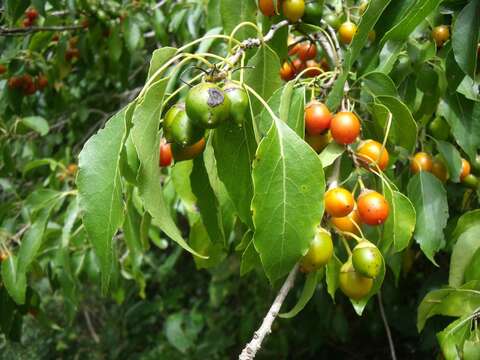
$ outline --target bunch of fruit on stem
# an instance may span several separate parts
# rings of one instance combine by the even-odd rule
[[[221,88],[218,84],[211,82],[203,82],[194,86],[189,90],[184,103],[179,103],[173,106],[166,112],[163,122],[163,138],[160,145],[160,167],[171,166],[172,160],[179,161],[192,159],[202,153],[205,147],[205,134],[208,129],[214,129],[228,121],[232,121],[239,126],[243,125],[249,104],[246,91],[238,84],[227,81]]]

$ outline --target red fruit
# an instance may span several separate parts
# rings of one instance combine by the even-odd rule
[[[389,213],[389,206],[383,195],[375,191],[364,191],[358,198],[357,201],[358,211],[362,222],[369,225],[379,225],[385,222],[388,217]]]
[[[21,77],[15,76],[11,76],[8,81],[8,85],[9,89],[17,89],[21,87],[23,82],[23,78]]]
[[[323,71],[323,66],[314,60],[307,60],[306,63],[306,67],[307,71],[304,73],[306,77],[315,77],[321,74],[324,70]]]
[[[0,64],[0,75],[4,74],[7,70],[6,66],[2,64]]]
[[[297,58],[292,61],[292,64],[295,70],[295,74],[297,75],[302,71],[305,69],[306,65],[301,59]]]
[[[274,0],[259,0],[258,3],[259,8],[263,15],[270,17],[275,15],[275,5]]]
[[[78,49],[79,48],[69,48],[71,49],[67,49],[65,55],[65,59],[68,61],[75,59],[77,59],[80,57],[80,53]]]
[[[356,139],[360,133],[361,126],[359,120],[356,115],[352,112],[348,112],[344,111],[336,114],[332,119],[330,128],[333,139],[338,143],[344,145],[353,143]]]
[[[32,25],[32,21],[28,18],[24,18],[22,22],[22,26],[25,28],[31,27]]]
[[[317,54],[317,48],[315,44],[310,42],[306,43],[300,44],[299,43],[298,56],[302,61],[310,60],[315,58]]]
[[[306,130],[309,135],[316,135],[321,133],[330,128],[331,118],[332,120],[332,115],[326,105],[320,102],[315,100],[308,104],[305,110],[305,126]]]
[[[52,37],[52,42],[58,42],[59,39],[59,35],[58,34],[54,34]]]
[[[171,165],[173,156],[172,157],[172,153],[171,144],[164,142],[160,145],[160,152],[159,165],[162,167],[166,167]]]
[[[295,76],[295,69],[293,65],[293,64],[288,61],[285,61],[282,65],[281,69],[280,70],[280,78],[281,76],[282,80],[287,81],[292,80]]]
[[[465,159],[462,158],[461,160],[462,162],[460,178],[462,181],[470,174],[471,170],[471,166],[469,162]]]
[[[33,8],[30,8],[25,11],[25,16],[32,22],[33,22],[38,18],[38,14],[39,15],[37,10]]]
[[[27,74],[25,74],[24,76],[23,74],[22,86],[23,94],[26,95],[33,95],[36,91],[37,89],[35,84],[31,76]]]
[[[37,77],[37,87],[40,91],[41,90],[45,89],[48,85],[48,78],[44,75],[42,74]]]

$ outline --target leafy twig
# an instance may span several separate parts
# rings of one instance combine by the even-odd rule
[[[397,359],[394,345],[392,336],[388,322],[385,312],[380,291],[377,294],[378,303],[379,303],[380,312],[385,328],[388,340],[391,356],[392,360],[396,360]]]
[[[293,286],[298,270],[298,263],[291,271],[288,276],[277,295],[262,323],[259,329],[254,334],[252,339],[245,347],[239,357],[239,360],[252,360],[260,348],[265,337],[271,333],[271,329],[273,322],[277,316],[282,305],[287,295]]]
[[[0,36],[22,36],[31,33],[46,31],[54,32],[59,31],[73,31],[82,29],[84,27],[81,25],[71,25],[67,26],[44,26],[42,27],[36,26],[21,28],[0,28]]]

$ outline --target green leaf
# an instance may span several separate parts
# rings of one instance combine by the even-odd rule
[[[197,269],[207,269],[218,265],[227,255],[225,251],[222,243],[216,243],[212,242],[208,234],[207,230],[201,221],[199,220],[191,227],[189,237],[189,243],[197,252],[202,254],[208,257],[208,259],[204,259],[196,257],[194,257],[195,264]]]
[[[480,26],[480,0],[473,0],[468,3],[458,15],[453,26],[452,37],[452,46],[456,62],[463,71],[472,78],[475,78],[477,63],[477,48],[480,38],[479,30]]]
[[[30,117],[25,117],[21,120],[24,125],[35,131],[41,135],[42,136],[46,135],[49,131],[49,127],[48,123],[43,117],[37,116],[28,116]]]
[[[150,61],[150,64],[148,74],[148,78],[149,78],[158,70],[177,53],[177,49],[172,47],[163,47],[159,49],[157,49],[152,53],[152,57]]]
[[[402,50],[404,45],[404,41],[398,41],[388,40],[383,46],[381,50],[379,56],[379,60],[380,58],[379,64],[375,70],[377,72],[381,72],[386,74],[390,73],[400,54]]]
[[[454,244],[450,262],[449,285],[452,286],[460,286],[464,281],[464,275],[468,265],[474,257],[475,253],[480,247],[480,237],[478,236],[480,229],[480,223],[475,226],[471,226],[459,236],[455,244]]]
[[[11,24],[12,24],[22,15],[29,5],[30,1],[28,0],[6,0],[4,3],[6,16]]]
[[[452,132],[457,142],[464,151],[466,152],[470,159],[474,159],[478,150],[480,147],[480,121],[474,121],[472,120],[480,118],[480,102],[469,101],[459,94],[448,96],[439,103],[437,114],[444,117],[449,124]]]
[[[464,318],[461,318],[451,323],[441,332],[437,333],[437,338],[439,343],[442,350],[443,357],[447,360],[455,360],[463,358],[461,350],[468,334],[469,334],[471,325],[471,320],[468,316]]]
[[[472,336],[473,340],[468,340],[464,342],[463,352],[464,360],[476,360],[480,358],[480,348],[479,331],[477,327],[476,334]]]
[[[123,46],[122,37],[121,37],[119,29],[116,27],[112,27],[110,35],[108,39],[109,57],[114,61],[118,61],[120,58],[122,54]]]
[[[255,247],[259,253],[268,278],[273,282],[287,274],[306,251],[322,216],[324,208],[323,199],[325,182],[322,165],[316,153],[286,124],[276,118],[267,135],[260,143],[253,166],[254,197],[252,201],[253,219],[255,228],[254,241]]]
[[[242,254],[240,269],[240,276],[243,276],[248,273],[256,267],[261,265],[261,261],[258,253],[255,248],[253,240],[253,231],[249,231],[244,234],[243,242],[248,243],[244,250]]]
[[[213,134],[213,145],[217,166],[218,176],[225,186],[230,197],[242,222],[253,228],[251,217],[250,205],[253,195],[253,184],[251,176],[251,164],[253,160],[256,149],[256,144],[252,124],[251,116],[248,115],[245,122],[242,127],[238,127],[234,122],[230,121],[224,124],[215,130]]]
[[[336,159],[342,155],[345,151],[345,147],[339,144],[334,141],[331,141],[319,155],[319,159],[320,159],[324,168],[333,164]]]
[[[471,260],[465,270],[464,275],[464,280],[465,282],[469,282],[475,280],[480,280],[480,248],[477,248],[477,249]]]
[[[326,276],[327,290],[333,301],[335,302],[335,293],[339,286],[339,275],[342,264],[342,262],[338,259],[336,255],[334,254],[326,266]]]
[[[382,96],[380,95],[398,97],[398,92],[392,79],[384,73],[375,71],[377,72],[371,72],[366,74],[359,79],[362,83],[362,88],[367,89],[369,93],[373,94],[375,96]]]
[[[409,8],[399,22],[388,31],[387,31],[380,42],[384,45],[387,40],[391,40],[406,41],[415,28],[424,21],[426,17],[434,11],[443,0],[416,0],[414,4]]]
[[[103,294],[107,292],[113,268],[113,259],[114,245],[111,240],[123,221],[123,211],[122,192],[120,176],[120,156],[126,135],[126,115],[127,109],[124,108],[107,122],[104,128],[88,140],[79,156],[79,170],[77,182],[81,207],[83,211],[83,222],[89,238],[93,245],[96,254],[99,260],[102,273],[102,288]]]
[[[205,153],[204,153],[193,160],[193,168],[190,176],[190,180],[193,192],[197,200],[197,206],[204,224],[210,240],[214,243],[225,244],[225,235],[222,228],[220,211],[216,210],[219,208],[219,203],[212,188],[204,162]]]
[[[187,243],[183,238],[179,230],[173,220],[165,201],[161,187],[159,161],[159,150],[160,138],[158,132],[160,117],[160,112],[165,91],[169,78],[164,78],[151,86],[135,109],[133,115],[133,127],[131,131],[133,141],[140,161],[140,165],[138,177],[138,188],[146,210],[152,215],[153,223],[158,226],[168,236],[189,252],[199,256]]]
[[[267,99],[283,84],[279,76],[280,64],[280,60],[274,51],[267,45],[264,45],[259,48],[254,56],[249,60],[247,65],[254,68],[245,70],[245,83],[252,88],[264,99]],[[261,104],[255,97],[251,97],[251,104],[254,117],[264,108]]]
[[[450,176],[450,180],[456,182],[460,182],[460,176],[462,165],[461,159],[461,155],[455,147],[455,146],[448,142],[440,140],[435,140],[437,149],[442,156],[443,160],[445,160],[446,165]]]
[[[193,167],[193,161],[180,161],[182,162],[175,163],[173,167],[170,175],[175,188],[176,192],[182,201],[189,207],[190,207],[192,210],[196,201],[196,198],[192,191],[190,179],[190,175]]]
[[[129,16],[123,21],[123,30],[125,35],[125,39],[127,47],[132,54],[137,48],[140,42],[142,35],[141,29],[133,17]]]
[[[187,354],[186,353],[188,349],[194,346],[192,339],[188,335],[184,329],[184,314],[180,313],[175,313],[167,317],[165,321],[165,334],[170,344],[183,354]]]
[[[220,5],[220,14],[216,14],[221,16],[224,30],[226,35],[230,35],[233,30],[241,23],[246,21],[256,23],[256,18],[257,8],[255,0],[244,0],[240,1],[234,0],[221,0]],[[250,37],[256,37],[256,31],[251,27],[246,26],[235,33],[235,38],[239,40],[244,40]]]
[[[365,46],[368,40],[368,35],[376,23],[391,0],[370,0],[366,11],[361,17],[357,30],[350,46],[345,56],[344,67],[344,71],[348,72],[351,68],[354,62],[359,56],[361,51]]]
[[[25,304],[25,296],[27,284],[26,276],[25,272],[20,272],[18,269],[18,263],[17,259],[14,255],[10,255],[6,260],[2,261],[1,265],[2,275],[2,280],[8,293],[14,301],[18,304]]]
[[[301,294],[295,306],[289,311],[284,313],[280,313],[279,316],[281,318],[293,318],[305,307],[312,297],[315,291],[317,285],[321,278],[324,274],[324,268],[323,268],[316,271],[309,273],[306,277],[305,283]]]
[[[416,123],[410,111],[406,105],[397,98],[390,96],[377,96],[375,100],[389,110],[392,115],[391,131],[389,136],[391,141],[397,145],[403,147],[409,151],[413,151],[416,145],[417,129]],[[385,128],[387,124],[388,113],[383,112],[383,116],[377,117],[380,119],[385,119],[382,124]],[[376,112],[380,110],[378,107],[375,107]]]
[[[39,214],[25,234],[22,239],[21,245],[18,254],[18,259],[17,263],[19,272],[25,273],[28,271],[29,267],[34,260],[41,246],[44,233],[51,212],[57,201],[51,201],[45,208],[41,210]]]
[[[403,250],[407,247],[415,229],[416,217],[415,209],[411,201],[403,194],[397,191],[391,191],[387,186],[385,189],[385,196],[390,206],[390,214],[384,225],[382,247],[386,250],[393,244],[395,252],[399,252]]]
[[[422,171],[410,179],[408,186],[408,196],[415,208],[416,212],[416,226],[414,234],[415,239],[427,257],[436,265],[434,258],[435,253],[440,249],[444,240],[443,230],[446,225],[448,217],[448,206],[446,192],[441,182],[433,175],[427,172]]]

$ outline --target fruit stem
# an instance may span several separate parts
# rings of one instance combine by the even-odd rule
[[[349,236],[353,238],[359,243],[366,240],[362,233],[362,238],[358,237],[357,235],[350,232],[339,231],[342,235],[346,235]]]
[[[351,255],[352,257],[352,252],[348,243],[345,237],[343,236],[343,232],[341,232],[342,234],[340,237],[343,245],[344,245],[346,251],[350,259]],[[349,234],[351,233],[346,233],[345,231],[345,234]]]
[[[391,356],[392,360],[396,360],[397,359],[393,340],[392,336],[388,322],[384,308],[381,294],[380,290],[377,294],[377,298],[383,323],[385,328],[388,340]]]
[[[340,157],[335,160],[334,165],[331,176],[329,178],[327,182],[328,182],[328,190],[338,187],[338,182],[340,174],[341,157]]]
[[[289,274],[287,278],[278,293],[268,312],[264,318],[262,323],[258,330],[254,334],[252,339],[244,348],[239,356],[239,360],[250,360],[254,358],[257,352],[261,347],[263,341],[266,336],[271,333],[271,329],[273,322],[277,316],[284,301],[287,295],[292,288],[298,271],[298,264],[296,264]]]

